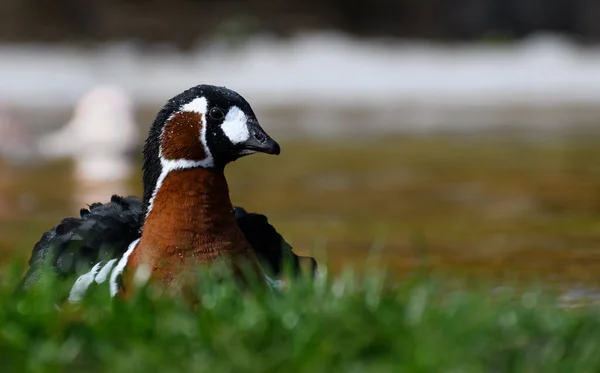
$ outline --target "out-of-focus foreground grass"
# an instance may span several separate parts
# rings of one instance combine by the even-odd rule
[[[0,291],[0,370],[4,372],[230,372],[576,372],[596,372],[600,370],[600,319],[595,308],[560,308],[553,296],[535,291],[512,292],[490,292],[490,288],[467,286],[459,282],[450,286],[440,279],[414,278],[392,285],[381,276],[372,273],[360,278],[349,273],[331,279],[325,276],[314,283],[302,281],[291,286],[281,294],[268,292],[242,292],[229,283],[201,282],[197,290],[199,305],[191,308],[176,297],[161,294],[153,287],[144,288],[127,300],[109,300],[106,290],[94,292],[79,305],[56,308],[53,295],[58,285],[48,281],[25,295],[12,294],[20,272],[4,269]]]
[[[238,161],[227,170],[234,203],[264,213],[298,252],[327,258],[331,276],[312,284],[301,282],[282,294],[242,294],[228,284],[203,283],[199,290],[200,307],[193,308],[170,296],[160,297],[151,288],[126,301],[110,301],[106,292],[94,293],[80,305],[55,309],[52,282],[22,298],[11,295],[22,271],[1,270],[0,305],[0,370],[43,372],[229,372],[233,371],[280,372],[600,372],[600,322],[596,307],[565,308],[552,293],[523,290],[498,290],[493,279],[485,286],[485,274],[526,272],[539,277],[542,289],[555,278],[568,286],[571,280],[591,285],[599,280],[600,226],[600,176],[598,136],[539,140],[515,138],[441,137],[417,137],[283,142],[281,157],[258,156]],[[75,214],[81,205],[72,198],[88,188],[74,183],[63,162],[30,170],[12,170],[0,240],[5,257],[27,257],[38,238],[63,217]],[[374,249],[395,278],[384,279],[375,272],[362,275],[340,275],[342,266],[351,265],[359,272]],[[35,210],[28,213],[12,208],[23,191],[37,200]],[[414,269],[424,268],[438,280],[398,276],[412,273]],[[454,280],[462,268],[478,271],[478,276]],[[130,178],[134,193],[140,194],[140,174]]]

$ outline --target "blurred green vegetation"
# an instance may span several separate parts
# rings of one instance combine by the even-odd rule
[[[229,283],[217,283],[204,276],[197,289],[199,305],[189,306],[176,296],[164,294],[154,287],[143,288],[129,299],[109,301],[107,291],[93,292],[80,304],[55,306],[53,294],[60,285],[50,281],[26,294],[13,295],[12,290],[19,277],[18,267],[1,271],[0,302],[0,361],[4,372],[212,372],[423,372],[597,372],[600,368],[599,320],[596,307],[560,308],[555,296],[532,289],[517,293],[512,290],[492,291],[485,286],[475,286],[461,280],[413,278],[391,285],[384,276],[371,273],[363,277],[348,272],[336,277],[323,276],[315,282],[299,281],[282,293],[240,291]]]
[[[198,290],[199,305],[191,306],[154,288],[145,288],[129,299],[110,301],[106,289],[95,289],[81,305],[55,307],[55,296],[62,285],[48,280],[26,295],[12,294],[34,242],[62,217],[76,214],[89,184],[78,184],[70,177],[71,163],[61,162],[30,167],[0,167],[0,247],[5,264],[13,257],[18,264],[0,269],[0,371],[57,372],[229,372],[233,371],[488,372],[596,372],[600,370],[599,320],[594,290],[570,297],[575,303],[564,303],[568,297],[557,298],[555,281],[571,290],[571,283],[598,284],[600,270],[600,149],[597,136],[530,138],[479,136],[408,136],[383,139],[284,140],[280,157],[252,156],[235,163],[227,171],[234,203],[264,213],[300,254],[312,254],[320,258],[323,277],[314,282],[301,281],[279,294],[241,291],[230,284],[201,281]],[[140,175],[136,173],[127,184],[132,193],[141,194]],[[504,280],[519,280],[517,287],[497,287],[498,277]],[[97,189],[106,201],[114,190]]]

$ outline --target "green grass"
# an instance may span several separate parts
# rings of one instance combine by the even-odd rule
[[[28,294],[16,296],[11,293],[18,278],[17,271],[4,270],[0,292],[0,372],[303,372],[596,372],[600,370],[600,320],[594,307],[560,308],[553,295],[535,291],[511,292],[489,292],[490,288],[468,286],[423,278],[391,283],[383,276],[372,273],[360,278],[348,272],[336,278],[322,278],[313,283],[301,280],[281,294],[266,292],[242,292],[228,283],[217,283],[204,279],[196,291],[201,304],[195,307],[187,305],[175,296],[162,294],[155,288],[143,288],[128,300],[110,301],[105,291],[93,293],[79,305],[55,308],[53,296],[57,285],[48,282]]]
[[[172,297],[147,288],[128,301],[109,301],[106,292],[97,293],[78,306],[55,309],[53,299],[56,284],[48,283],[37,292],[20,297],[11,296],[21,271],[0,270],[0,372],[265,372],[600,372],[600,319],[597,306],[566,308],[540,286],[527,287],[533,277],[544,286],[599,283],[600,192],[599,137],[581,139],[536,142],[518,139],[394,138],[369,141],[336,141],[288,142],[281,157],[258,157],[239,161],[227,170],[233,201],[251,210],[264,212],[299,254],[330,258],[331,277],[313,284],[298,283],[281,295],[241,293],[230,285],[204,281],[198,291],[201,307],[191,307]],[[0,262],[28,258],[31,248],[41,235],[63,217],[76,214],[82,203],[73,198],[88,187],[75,184],[63,163],[31,169],[9,169],[0,182],[4,197],[0,202]],[[365,275],[343,275],[342,268],[349,264],[362,274],[374,247],[380,250],[380,263],[395,277],[386,279],[367,270]],[[526,287],[520,291],[491,292],[492,286],[475,282],[505,283],[505,279]],[[436,279],[409,275],[424,263]],[[131,178],[132,193],[140,194],[139,174]],[[27,203],[29,196],[36,204],[27,211]],[[86,197],[85,204],[99,198]]]

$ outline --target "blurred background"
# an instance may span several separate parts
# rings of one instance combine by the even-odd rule
[[[462,0],[204,1],[200,0],[94,1],[3,0],[0,5],[0,252],[4,263],[15,256],[27,259],[34,243],[63,217],[76,215],[88,203],[108,200],[111,194],[141,194],[139,147],[154,116],[168,98],[198,83],[222,84],[241,93],[252,104],[264,128],[283,145],[280,157],[257,156],[239,161],[227,169],[234,203],[265,214],[300,254],[311,254],[326,262],[334,273],[349,264],[359,270],[372,261],[400,276],[418,268],[490,279],[539,278],[574,289],[600,279],[600,47],[600,2],[592,0]]]

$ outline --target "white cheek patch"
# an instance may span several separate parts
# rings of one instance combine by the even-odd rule
[[[225,134],[233,144],[236,144],[247,140],[250,136],[247,123],[247,118],[243,111],[237,107],[233,105],[229,110],[221,127]]]

